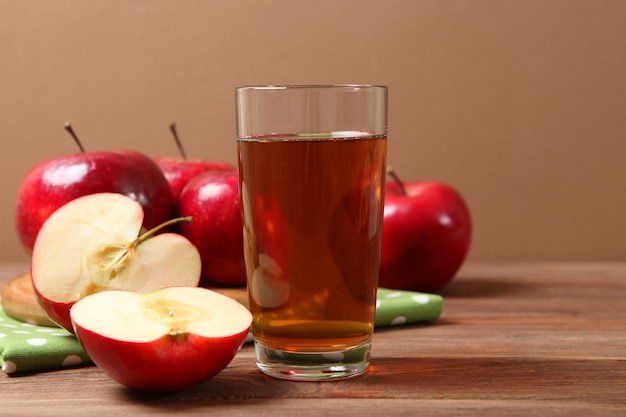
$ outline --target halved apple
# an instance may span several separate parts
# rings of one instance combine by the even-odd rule
[[[76,335],[86,352],[96,365],[114,380],[121,384],[138,390],[154,392],[171,392],[191,387],[215,376],[230,363],[245,340],[252,322],[252,315],[242,304],[226,296],[205,288],[181,287],[170,287],[147,294],[141,294],[125,291],[109,291],[90,295],[75,303],[71,310],[71,317]]]
[[[190,219],[175,219],[142,234],[143,208],[139,203],[125,195],[114,193],[97,193],[75,199],[56,210],[44,223],[35,242],[31,263],[31,276],[38,301],[51,320],[73,333],[69,311],[73,304],[87,295],[109,290],[124,290],[145,293],[172,286],[198,287],[200,281],[201,261],[197,248],[183,236],[173,233],[156,233],[171,223]]]

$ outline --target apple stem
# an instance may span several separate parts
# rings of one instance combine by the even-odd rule
[[[171,123],[170,126],[170,131],[171,131],[181,155],[184,160],[187,160],[187,156],[183,146],[177,133],[177,131],[175,123]]]
[[[81,153],[85,153],[85,150],[83,146],[75,132],[69,122],[65,122],[64,127],[66,131],[70,134],[78,146],[81,152]]]
[[[387,175],[391,176],[393,179],[398,185],[399,186],[401,191],[404,196],[407,196],[407,192],[403,182],[397,174],[393,169],[392,167],[388,166],[387,165],[386,171]]]
[[[192,216],[187,216],[185,217],[180,217],[169,220],[155,227],[140,235],[135,241],[132,246],[135,247],[144,241],[151,237],[159,231],[172,225],[183,222],[192,222]]]
[[[115,257],[106,265],[104,269],[117,271],[124,267],[127,261],[132,255],[137,246],[141,243],[154,235],[154,234],[163,229],[174,224],[182,222],[192,222],[192,216],[188,216],[186,217],[181,217],[169,220],[159,225],[140,235],[132,242],[124,247],[118,249],[121,249]]]

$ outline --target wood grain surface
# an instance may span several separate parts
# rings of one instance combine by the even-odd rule
[[[554,264],[550,263],[494,264],[473,263],[465,266],[455,281],[444,291],[444,314],[434,323],[376,330],[374,340],[371,367],[363,376],[332,382],[290,382],[268,378],[255,368],[253,347],[245,346],[229,366],[215,378],[190,390],[167,395],[154,395],[135,392],[118,385],[93,366],[14,377],[0,375],[0,415],[101,415],[160,415],[174,413],[185,415],[268,416],[335,415],[381,416],[445,415],[498,416],[556,415],[571,416],[626,416],[626,264]],[[21,264],[0,264],[0,283],[20,272]]]

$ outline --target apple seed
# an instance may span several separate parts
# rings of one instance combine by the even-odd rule
[[[133,241],[125,245],[115,244],[108,244],[104,245],[95,251],[87,255],[86,264],[91,273],[93,284],[99,287],[108,287],[111,281],[115,279],[120,271],[125,267],[128,262],[132,257],[135,250],[141,243],[153,236],[159,231],[174,224],[192,221],[192,216],[186,216],[169,220],[140,235]]]
[[[180,336],[187,333],[188,323],[200,319],[202,312],[193,306],[172,300],[166,301],[159,299],[155,300],[151,300],[144,305],[146,315],[149,319],[159,323],[171,326],[167,332],[168,336]]]

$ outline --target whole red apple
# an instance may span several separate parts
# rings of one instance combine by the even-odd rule
[[[442,182],[430,181],[402,183],[397,180],[388,179],[386,187],[379,287],[417,291],[435,291],[444,287],[451,281],[464,261],[469,250],[472,233],[471,216],[466,202],[454,188]]]
[[[152,228],[170,219],[173,214],[172,196],[168,183],[158,165],[149,157],[141,153],[129,150],[83,152],[41,161],[32,168],[24,177],[17,191],[15,210],[15,219],[17,234],[27,252],[31,253],[38,233],[45,220],[57,209],[66,203],[80,196],[103,192],[115,192],[132,198],[141,204],[145,212],[144,224],[145,228]]]
[[[90,295],[77,302],[71,309],[71,318],[77,337],[88,355],[103,372],[119,383],[138,390],[153,392],[173,392],[194,386],[218,374],[232,361],[247,336],[252,320],[252,314],[242,305],[233,299],[207,289],[188,287],[170,287],[145,294],[140,294],[128,291],[108,291]]]
[[[210,171],[199,175],[189,181],[181,193],[179,205],[179,215],[193,218],[193,222],[180,224],[180,233],[196,245],[200,253],[202,262],[202,278],[207,283],[221,285],[242,286],[246,284],[246,273],[243,249],[243,232],[238,185],[238,173],[227,171]]]
[[[225,162],[199,159],[185,159],[178,157],[158,156],[153,158],[162,171],[171,189],[174,208],[176,211],[180,201],[180,195],[185,185],[193,178],[207,171],[237,171],[234,166]]]
[[[236,171],[236,167],[226,162],[222,161],[210,160],[187,158],[186,154],[176,131],[176,127],[173,123],[170,128],[175,139],[181,156],[180,157],[162,156],[157,156],[153,158],[162,171],[169,185],[172,192],[172,197],[175,211],[179,205],[180,193],[189,180],[202,173],[208,171]]]

